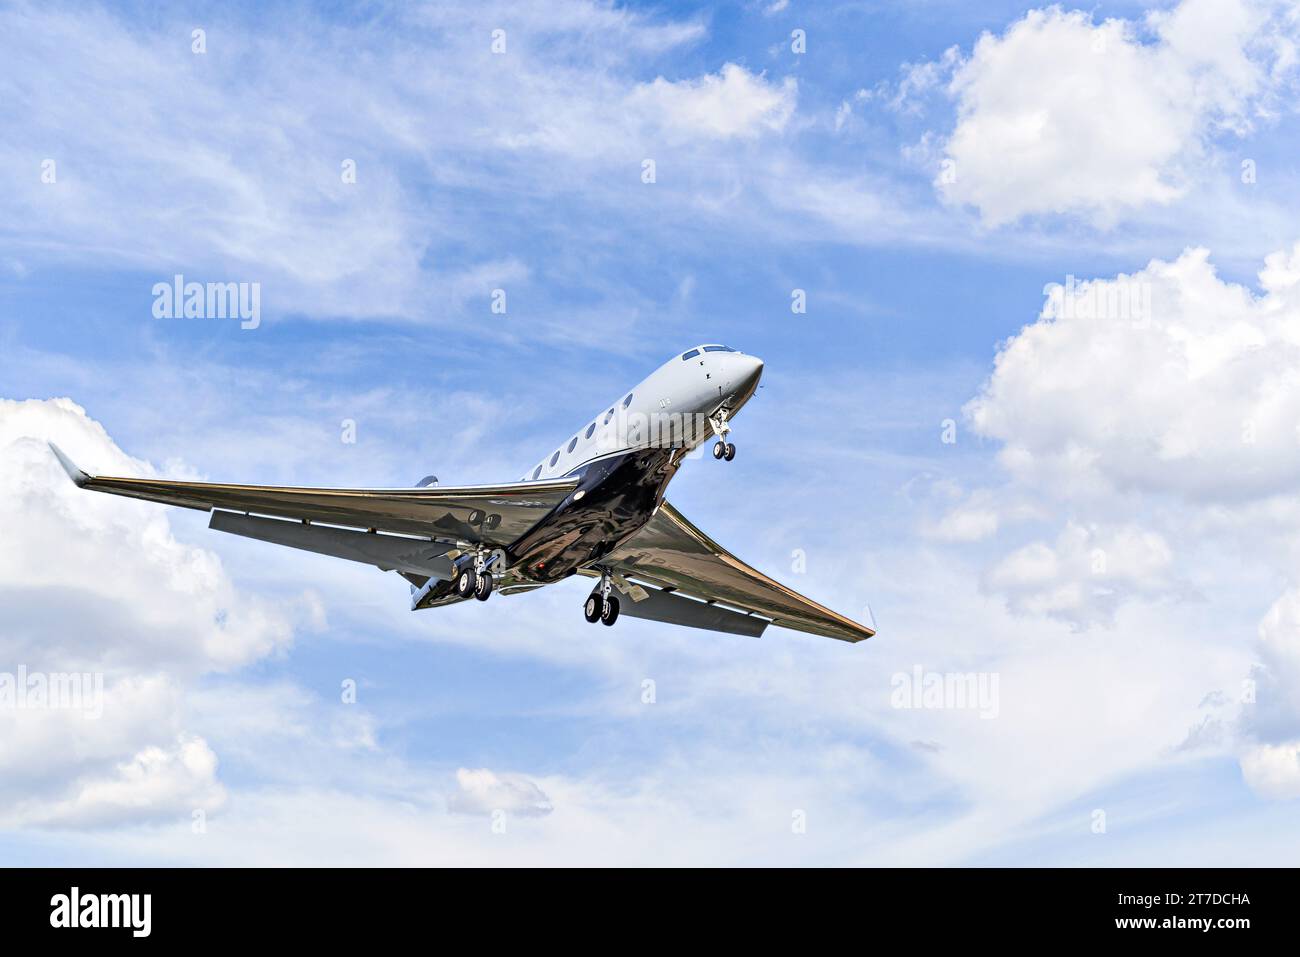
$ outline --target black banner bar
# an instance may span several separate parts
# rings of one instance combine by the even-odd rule
[[[869,950],[898,935],[930,944],[943,941],[1030,941],[1054,938],[1180,944],[1196,937],[1228,946],[1288,932],[1296,925],[1292,870],[1221,869],[705,870],[552,870],[201,869],[0,869],[0,914],[7,943],[36,938],[52,943],[75,936],[79,943],[157,941],[168,945],[278,940],[330,944],[474,930],[498,936],[519,933],[542,945],[549,935],[581,936],[582,930],[622,919],[631,938],[674,932],[760,943],[768,932],[784,928],[818,938],[846,933]]]

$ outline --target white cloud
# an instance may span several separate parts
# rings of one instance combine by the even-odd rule
[[[1175,584],[1169,579],[1172,554],[1165,540],[1158,534],[1133,527],[1097,528],[1068,523],[1053,544],[1034,542],[1011,553],[989,571],[984,582],[989,589],[1006,596],[1011,607],[1020,613],[1053,617],[1078,625],[1113,621],[1115,611],[1122,600],[1138,595],[1151,597],[1169,593]]]
[[[196,810],[206,813],[218,810],[226,801],[226,789],[216,780],[217,757],[205,741],[194,735],[183,735],[165,745],[149,745],[115,767],[110,775],[88,777],[75,783],[75,795],[66,800],[38,804],[19,810],[18,817],[24,824],[51,827],[103,827],[145,821],[191,821]]]
[[[152,466],[123,454],[100,425],[69,399],[14,401],[0,398],[0,522],[5,526],[7,547],[0,551],[0,587],[6,596],[0,615],[13,661],[55,658],[55,670],[165,664],[192,672],[236,667],[285,647],[302,610],[261,601],[237,592],[214,552],[184,544],[173,537],[166,507],[76,489],[58,465],[46,443],[53,440],[86,470],[106,474],[154,476]],[[32,601],[36,595],[67,595],[63,602]],[[41,617],[32,617],[31,608],[45,609]]]
[[[473,770],[462,768],[456,772],[457,790],[448,798],[448,807],[452,812],[471,815],[489,815],[497,811],[524,816],[539,816],[549,814],[553,809],[550,799],[535,782],[522,775],[505,773],[499,774],[485,768]]]
[[[704,157],[717,142],[781,130],[795,106],[795,80],[771,81],[733,64],[692,77],[643,83],[646,60],[703,37],[698,19],[657,20],[602,3],[573,0],[535,12],[507,4],[440,4],[399,10],[393,32],[294,19],[292,32],[222,20],[209,24],[205,54],[190,51],[190,22],[169,20],[144,28],[107,10],[16,7],[0,12],[0,55],[10,67],[0,88],[1,166],[13,173],[11,188],[0,199],[0,215],[25,225],[20,243],[7,239],[3,260],[20,274],[49,259],[104,262],[142,272],[139,318],[148,321],[150,284],[182,271],[190,280],[260,282],[265,315],[395,317],[441,324],[470,297],[487,297],[495,282],[524,283],[531,267],[478,233],[474,204],[456,199],[489,188],[493,199],[568,194],[600,208],[590,168],[625,169],[632,184],[648,148],[667,143],[684,168],[716,166]],[[506,53],[491,53],[491,30],[508,24]],[[42,182],[42,162],[55,161],[56,182]],[[343,179],[343,161],[355,161],[355,183]],[[548,212],[546,229],[563,229]]]
[[[797,98],[797,80],[788,76],[780,85],[771,83],[733,63],[726,63],[719,73],[670,83],[661,76],[650,83],[638,85],[627,97],[628,108],[644,113],[671,134],[718,138],[753,137],[764,131],[781,131],[794,111]]]
[[[954,75],[948,89],[957,102],[957,124],[946,144],[956,177],[941,175],[935,184],[948,202],[974,205],[986,223],[997,225],[1035,214],[1076,213],[1106,225],[1133,208],[1170,203],[1184,195],[1212,137],[1221,130],[1246,132],[1290,78],[1284,57],[1295,24],[1273,15],[1276,5],[1248,0],[1185,0],[1172,10],[1152,15],[1145,24],[1110,18],[1096,25],[1089,14],[1055,7],[1031,11],[1000,35],[985,34]]]
[[[1241,766],[1244,779],[1250,787],[1263,796],[1274,799],[1289,799],[1300,798],[1300,740],[1277,745],[1258,745],[1241,756]]]
[[[1245,729],[1253,739],[1274,743],[1288,741],[1300,736],[1300,587],[1293,586],[1281,594],[1260,621],[1256,646],[1259,662],[1251,674],[1254,685],[1251,703],[1245,714]]]
[[[950,510],[934,525],[926,530],[927,535],[940,541],[955,542],[973,542],[988,538],[997,532],[999,525],[999,514],[995,508],[967,503]]]
[[[193,808],[216,809],[224,800],[214,752],[203,737],[185,728],[186,685],[203,673],[229,671],[285,649],[298,621],[311,611],[290,601],[273,603],[237,590],[213,552],[184,544],[172,534],[168,508],[76,489],[55,461],[46,443],[51,439],[88,469],[111,474],[156,476],[155,468],[122,452],[101,427],[70,399],[0,401],[0,518],[7,546],[0,553],[0,668],[8,672],[81,673],[100,682],[95,707],[0,708],[0,784],[6,823],[81,828],[188,817]]]
[[[950,83],[953,72],[963,64],[960,47],[952,46],[945,50],[939,60],[904,64],[901,68],[902,77],[895,87],[881,86],[878,92],[888,95],[887,104],[890,109],[903,114],[918,114],[922,108],[922,101],[933,92],[947,79]]]
[[[1004,343],[982,393],[965,408],[977,433],[1005,443],[999,458],[1017,479],[1034,488],[1163,493],[1195,502],[1229,504],[1292,493],[1300,483],[1300,273],[1300,247],[1270,256],[1261,274],[1262,294],[1218,278],[1205,249],[1188,250],[1172,263],[1155,260],[1136,274],[1091,282],[1089,301],[1114,301],[1138,290],[1152,313],[1128,318],[1048,305],[1040,318]]]
[[[1054,289],[1040,318],[1004,343],[987,384],[966,410],[977,433],[1003,442],[1000,458],[1013,480],[1000,495],[999,513],[1024,496],[1040,503],[1039,509],[1081,511],[1107,521],[1096,529],[1070,523],[1055,543],[1031,542],[997,562],[985,575],[985,587],[1004,596],[1014,610],[1083,624],[1114,621],[1120,606],[1194,594],[1203,603],[1203,618],[1227,643],[1244,634],[1240,623],[1259,608],[1269,581],[1292,579],[1300,516],[1293,503],[1300,471],[1300,255],[1300,245],[1266,256],[1256,290],[1218,278],[1206,249],[1189,249],[1172,262],[1155,261],[1134,274],[1080,284],[1069,297]],[[1200,716],[1183,749],[1222,744],[1238,755],[1245,780],[1265,798],[1294,795],[1293,760],[1300,725],[1300,588],[1291,585],[1263,615],[1253,649],[1254,667],[1223,683],[1232,714]],[[1136,291],[1143,308],[1125,318],[1114,310]],[[1094,574],[1093,551],[1099,548],[1106,573]]]

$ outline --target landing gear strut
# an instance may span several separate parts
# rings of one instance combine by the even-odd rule
[[[474,564],[474,568],[476,580],[474,591],[475,598],[481,601],[486,601],[492,593],[494,585],[494,577],[488,567],[493,558],[487,553],[481,551],[477,554]]]
[[[619,615],[620,605],[618,597],[612,594],[612,583],[608,571],[602,569],[600,585],[588,596],[584,605],[584,617],[590,623],[594,623],[598,620],[607,626],[613,626]]]
[[[453,588],[458,597],[465,599],[472,597],[485,602],[492,593],[495,585],[494,576],[488,567],[492,559],[487,553],[479,552],[473,561],[467,562],[459,568],[453,581]]]
[[[718,440],[713,447],[713,458],[718,459],[733,460],[736,453],[736,447],[726,440],[730,432],[730,427],[728,423],[729,411],[724,408],[708,418],[710,425]]]

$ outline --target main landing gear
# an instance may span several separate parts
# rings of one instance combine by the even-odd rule
[[[453,580],[453,588],[457,596],[463,599],[473,597],[481,601],[487,601],[494,589],[494,577],[488,566],[491,559],[482,552],[471,562],[467,562],[457,570],[456,576]]]
[[[729,461],[734,459],[736,452],[735,446],[726,440],[731,428],[728,423],[729,411],[724,408],[708,418],[710,425],[718,440],[713,447],[713,458]]]
[[[584,616],[588,623],[595,623],[598,619],[607,626],[613,626],[619,615],[620,605],[618,597],[612,594],[612,584],[608,571],[602,571],[601,584],[587,597],[584,607]]]

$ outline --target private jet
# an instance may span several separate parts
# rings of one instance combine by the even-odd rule
[[[412,488],[314,488],[221,484],[91,475],[81,470],[54,444],[50,449],[79,488],[211,512],[210,529],[367,564],[398,573],[410,583],[412,611],[533,590],[578,575],[597,580],[583,607],[586,621],[612,626],[621,615],[756,638],[772,625],[855,643],[876,632],[799,594],[739,560],[684,517],[664,498],[667,486],[687,456],[712,438],[712,458],[730,463],[737,454],[731,439],[733,419],[758,390],[763,361],[721,344],[703,344],[674,356],[576,431],[514,483],[445,487],[430,475]]]

